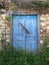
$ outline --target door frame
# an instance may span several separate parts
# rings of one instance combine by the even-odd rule
[[[10,25],[10,45],[11,43],[13,47],[13,40],[12,42],[13,38],[12,34],[13,36],[13,33],[12,26],[13,28],[12,24],[13,25],[12,19],[13,15],[17,16],[15,15],[19,16],[20,15],[37,15],[37,26],[38,30],[37,35],[38,35],[38,39],[37,44],[38,42],[37,47],[37,53],[40,49],[40,15],[38,14],[30,13],[32,14],[28,13],[17,13],[15,14],[11,14],[11,18]]]

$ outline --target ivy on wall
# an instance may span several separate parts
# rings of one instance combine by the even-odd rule
[[[34,2],[29,2],[21,3],[21,5],[18,5],[16,4],[18,8],[23,8],[28,9],[26,8],[31,9],[32,8],[40,10],[42,13],[44,9],[45,10],[49,5],[49,1],[45,2],[44,0],[43,2],[37,1],[32,1]]]
[[[44,13],[45,10],[46,12],[46,10],[49,6],[49,1],[45,2],[35,1],[33,3],[32,1],[29,5],[30,7],[35,9],[36,10],[37,10],[42,13]]]
[[[42,2],[38,1],[36,1],[36,0],[31,2],[29,1],[25,1],[25,2],[22,0],[24,2],[20,2],[21,0],[20,1],[16,0],[12,0],[11,3],[13,3],[9,8],[13,11],[14,9],[14,13],[18,7],[19,8],[29,9],[33,8],[41,11],[41,12],[49,6],[49,1],[47,0],[47,2],[43,1]],[[13,5],[14,3],[14,7]],[[2,1],[3,0],[1,0],[1,1]],[[17,3],[17,1],[18,1],[18,2]],[[3,5],[3,7],[4,7],[4,6]],[[6,8],[5,7],[5,9],[6,9]]]
[[[49,2],[48,1],[46,2],[35,1],[34,4],[41,7],[42,8],[47,8],[45,7],[49,6]]]
[[[17,5],[17,6],[22,7],[28,7],[29,6],[30,7],[35,6],[39,6],[43,8],[47,7],[48,5],[49,7],[49,1],[47,0],[47,2],[45,1],[35,1],[37,0],[33,1],[24,1],[22,0],[22,3],[21,0],[20,1],[16,0],[12,1],[14,0],[11,1]]]

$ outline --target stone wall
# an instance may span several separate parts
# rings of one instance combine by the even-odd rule
[[[49,14],[42,14],[40,15],[40,43],[41,43],[41,45],[43,44],[43,39],[46,34],[46,36],[49,36]],[[9,22],[6,20],[6,16],[10,16],[8,14],[2,14],[2,15],[0,15],[0,41],[2,37],[2,32],[4,34],[4,36],[7,42],[9,42],[10,41],[10,28],[7,23]],[[6,30],[5,30],[5,24],[6,24]],[[6,37],[5,37],[5,34],[6,34]],[[1,44],[0,44],[0,47],[1,47]],[[5,31],[7,31],[5,32]],[[5,21],[6,21],[6,22]],[[49,40],[48,41],[49,41]],[[0,42],[1,43],[1,42]]]
[[[44,36],[47,36],[48,38],[47,37],[48,43],[49,44],[49,14],[41,14],[40,19],[40,43],[43,44],[43,40]]]
[[[8,14],[1,14],[0,17],[0,49],[2,45],[1,39],[5,39],[5,43],[10,42],[10,28],[7,24],[8,22],[6,20],[6,16],[8,16]]]

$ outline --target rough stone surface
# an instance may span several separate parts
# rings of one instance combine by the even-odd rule
[[[41,40],[40,41],[43,41],[43,37],[46,35],[47,36],[49,36],[49,14],[42,14],[40,17],[40,38]],[[43,42],[40,43],[42,44]]]
[[[4,14],[0,15],[0,39],[1,40],[2,38],[3,40],[2,36],[5,38],[6,42],[10,42],[10,27],[8,27],[6,19],[6,16],[9,16],[7,14]],[[0,41],[0,45],[0,49],[1,48],[2,42]],[[5,27],[6,27],[6,28],[5,29]]]
[[[40,15],[40,43],[41,43],[41,46],[43,44],[43,39],[46,34],[46,36],[49,36],[49,14],[42,14]],[[5,18],[6,18],[6,16],[9,16],[8,14],[2,14],[2,15],[0,15],[0,41],[2,36],[2,33],[4,33],[5,34],[5,21],[6,21],[6,40],[8,42],[10,41],[10,27],[7,25],[7,22]],[[0,44],[0,46],[2,45]],[[1,43],[1,42],[0,42]]]

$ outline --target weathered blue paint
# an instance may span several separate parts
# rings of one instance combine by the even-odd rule
[[[36,51],[38,46],[38,24],[37,15],[18,15],[20,16],[16,15],[12,15],[12,36],[13,40],[12,38],[13,46],[13,47],[18,48],[16,49],[20,48],[24,49],[28,51]]]

